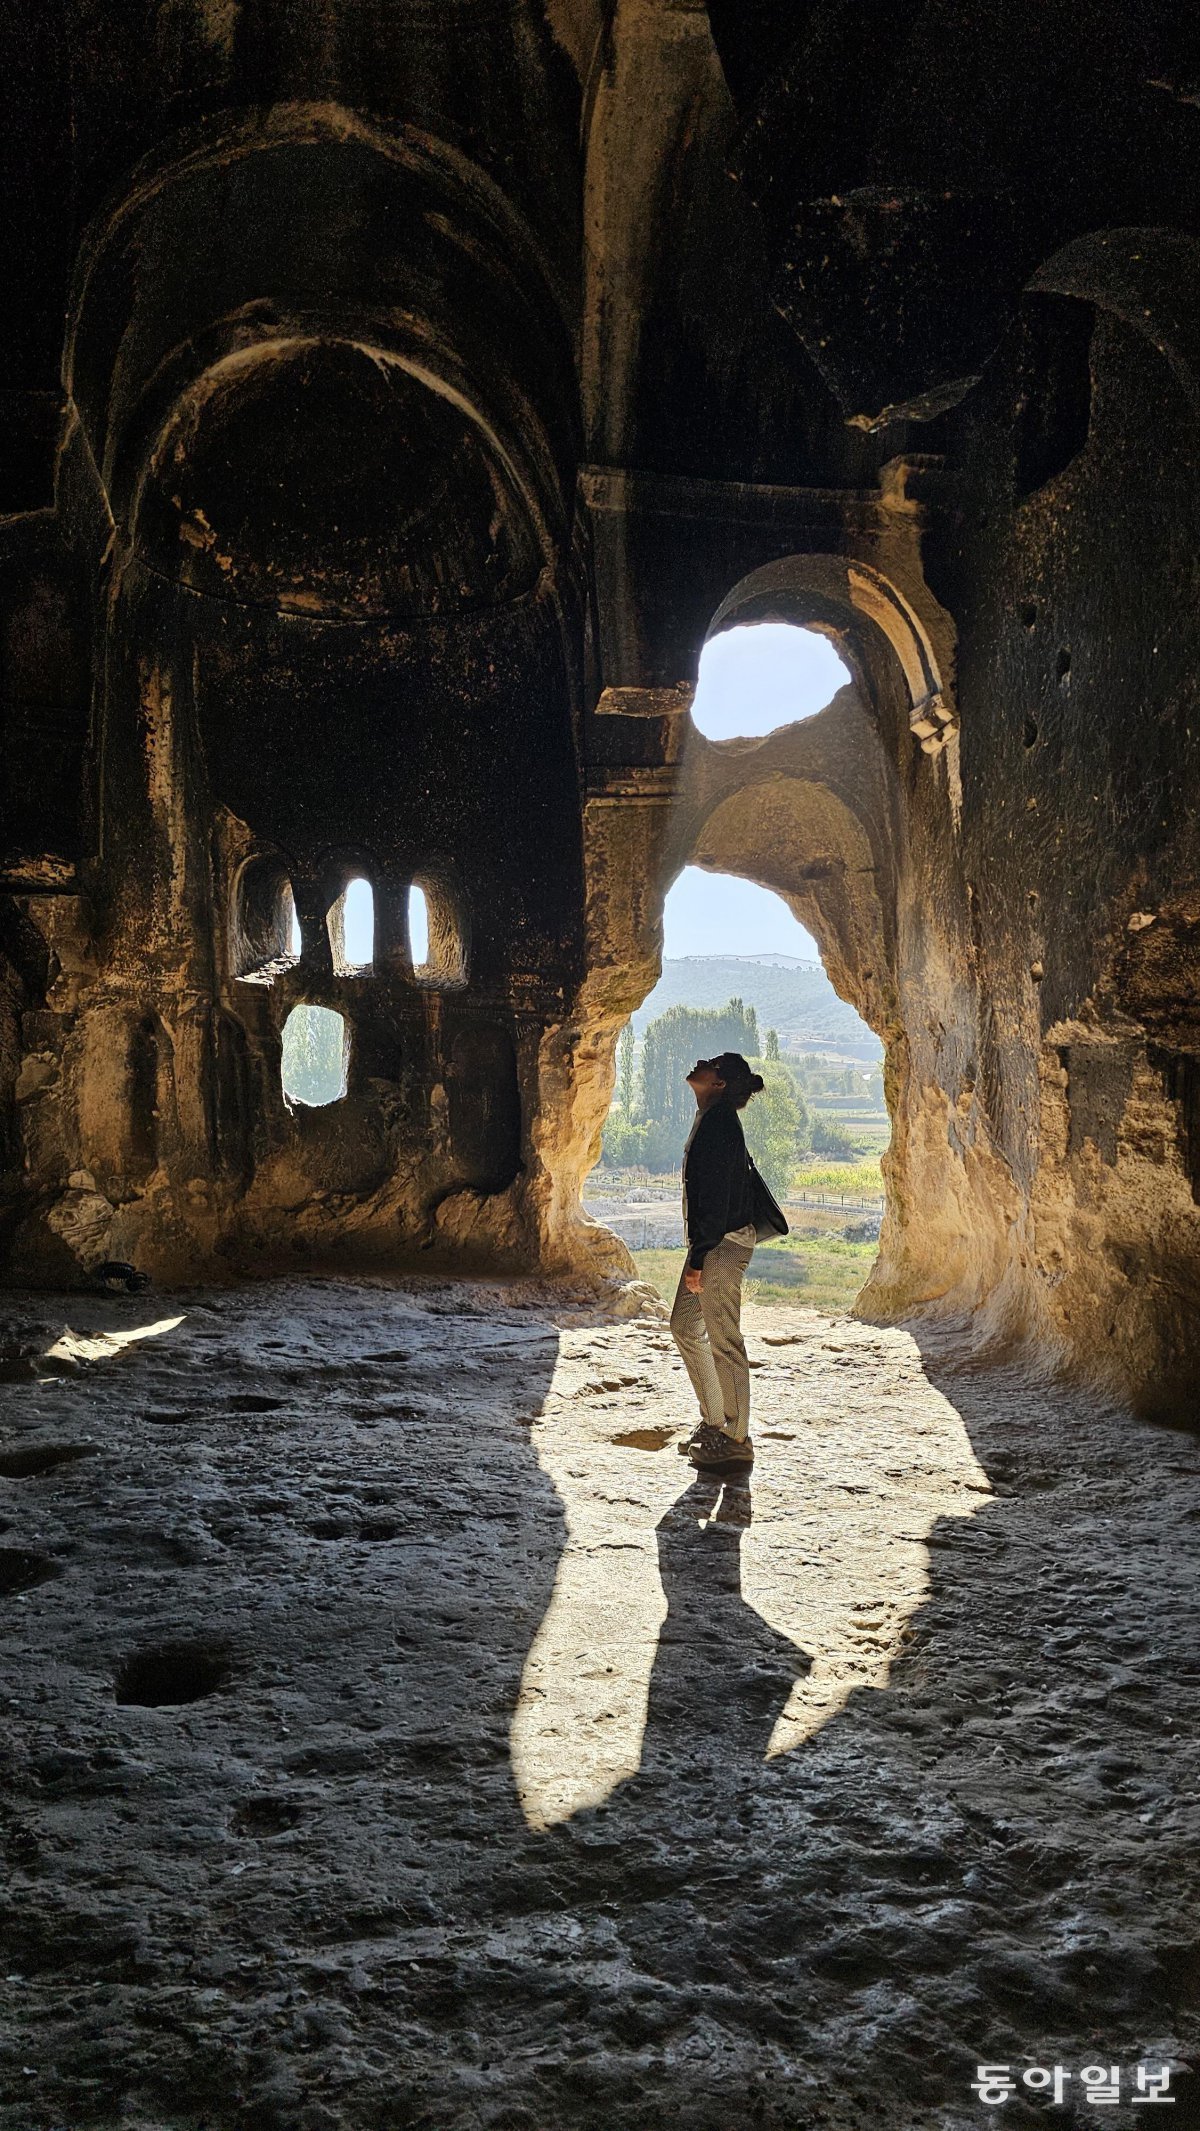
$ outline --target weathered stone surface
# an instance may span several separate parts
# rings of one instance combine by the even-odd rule
[[[15,238],[10,335],[0,356],[0,710],[8,768],[0,814],[0,1250],[8,1279],[69,1280],[107,1251],[171,1281],[317,1263],[567,1272],[619,1287],[629,1258],[579,1207],[610,1093],[616,1035],[656,978],[665,890],[689,861],[775,888],[818,937],[835,984],[882,1036],[894,1130],[881,1252],[863,1312],[954,1324],[990,1354],[1027,1350],[1162,1413],[1192,1413],[1200,1305],[1200,878],[1195,631],[1198,177],[1194,56],[1177,10],[1108,1],[1086,39],[1066,6],[712,6],[508,0],[438,22],[421,6],[172,4],[145,26],[105,3],[50,28],[25,0],[6,11],[5,219]],[[831,634],[854,679],[819,716],[757,742],[705,742],[686,709],[708,633],[772,618]],[[349,1035],[345,1098],[307,1111],[283,1097],[281,1033],[298,1003],[339,1012]],[[358,874],[375,893],[374,963],[347,963],[337,903]],[[429,960],[413,964],[407,906],[415,882],[429,904]]]
[[[1200,706],[1197,701],[1200,72],[1187,8],[1058,0],[472,0],[175,0],[0,8],[0,198],[7,244],[0,405],[0,1277],[68,1291],[0,1335],[0,1587],[7,1636],[0,2119],[5,2131],[650,2131],[969,2131],[975,2063],[1196,2060],[1195,1447],[1200,1323]],[[750,1492],[695,1481],[673,1447],[692,1419],[664,1326],[619,1237],[584,1212],[623,1026],[657,979],[666,890],[689,862],[773,888],[817,937],[835,985],[881,1036],[893,1131],[879,1259],[853,1320],[750,1318],[759,1455]],[[709,634],[770,619],[830,635],[853,679],[817,716],[757,740],[707,741],[688,711]],[[343,1017],[346,1092],[321,1108],[284,1099],[282,1031],[302,1003]],[[350,962],[341,899],[355,877],[374,891],[373,962]],[[96,1295],[103,1260],[125,1261],[179,1294]],[[426,898],[429,951],[413,956],[411,887]],[[1182,2074],[1174,2131],[1198,2119]]]
[[[6,1425],[25,1462],[0,1464],[7,1590],[0,2122],[10,2131],[45,2125],[428,2127],[686,2126],[969,2131],[975,2063],[1195,2060],[1196,1676],[1186,1637],[1200,1510],[1196,1445],[1092,1396],[1040,1388],[1014,1370],[962,1369],[904,1332],[811,1314],[748,1313],[758,1460],[748,1489],[698,1479],[674,1449],[692,1423],[687,1384],[660,1322],[612,1323],[516,1287],[323,1280],[181,1293],[164,1319],[142,1299],[66,1298],[82,1371],[12,1392]],[[1193,2120],[1182,2075],[1176,2125]],[[1036,2121],[1019,2097],[1005,2121]]]

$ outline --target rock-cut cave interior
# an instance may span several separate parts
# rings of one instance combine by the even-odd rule
[[[1200,31],[1172,0],[149,0],[1,0],[5,331],[0,338],[0,1757],[0,2131],[967,2131],[987,2121],[1200,2125],[1196,1588],[1200,1483]],[[880,1255],[852,1311],[746,1309],[757,1457],[750,1479],[705,1475],[676,1454],[695,1418],[664,1314],[617,1234],[585,1210],[625,1026],[659,979],[666,894],[688,866],[771,889],[817,941],[832,986],[879,1038],[891,1132]],[[821,711],[751,738],[709,739],[690,711],[705,644],[766,622],[819,632],[848,676]],[[326,1060],[320,1098],[296,1098],[303,1045]]]

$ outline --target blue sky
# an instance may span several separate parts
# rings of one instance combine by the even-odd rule
[[[807,717],[822,709],[851,676],[830,641],[814,632],[781,623],[763,623],[732,629],[707,641],[701,654],[692,716],[697,728],[711,740],[762,736],[782,725]]]
[[[745,955],[779,953],[815,961],[820,953],[810,934],[796,921],[781,898],[770,891],[728,875],[713,875],[691,866],[680,875],[667,896],[664,917],[664,959],[703,955]]]

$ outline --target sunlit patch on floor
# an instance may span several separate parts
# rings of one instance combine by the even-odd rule
[[[45,1365],[57,1364],[70,1366],[115,1358],[126,1348],[141,1341],[161,1336],[175,1329],[186,1320],[183,1313],[138,1326],[85,1334],[77,1333],[67,1326],[42,1357]]]
[[[757,1335],[756,1312],[748,1312],[758,1454],[751,1481],[693,1497],[698,1527],[712,1520],[739,1529],[741,1598],[796,1654],[796,1678],[779,1711],[766,1750],[768,1760],[795,1749],[829,1722],[857,1689],[884,1687],[912,1615],[928,1596],[928,1539],[937,1519],[972,1515],[990,1494],[957,1409],[927,1381],[915,1342],[904,1332],[818,1321],[780,1354]],[[536,1455],[563,1502],[568,1536],[550,1600],[526,1662],[511,1734],[514,1776],[529,1823],[549,1827],[602,1802],[640,1769],[659,1637],[669,1612],[659,1562],[658,1528],[696,1479],[678,1456],[629,1458],[628,1446],[648,1448],[665,1433],[658,1424],[613,1432],[613,1408],[594,1340],[585,1359],[566,1339],[542,1413],[531,1426]],[[669,1350],[658,1345],[645,1354],[644,1393],[658,1400],[667,1389]],[[693,1423],[685,1388],[675,1377],[680,1435]]]

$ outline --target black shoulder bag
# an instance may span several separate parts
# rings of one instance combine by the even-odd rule
[[[782,1211],[758,1171],[751,1157],[747,1155],[752,1197],[752,1217],[757,1240],[761,1241],[769,1237],[786,1235],[789,1231],[789,1225]]]

